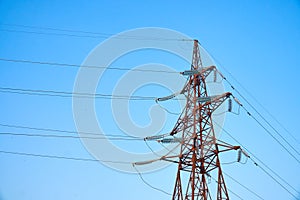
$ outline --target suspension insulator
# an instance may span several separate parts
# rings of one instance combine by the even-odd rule
[[[155,102],[156,100],[156,102],[161,101],[166,101],[172,99],[177,96],[181,94],[182,94],[183,91],[180,91],[175,93],[164,97],[156,98]]]
[[[178,143],[179,142],[180,144],[181,140],[180,138],[163,138],[165,139],[157,140],[157,141],[161,143]]]
[[[232,112],[232,99],[230,97],[228,100],[228,112]]]
[[[161,134],[163,135],[158,135],[150,136],[143,138],[146,140],[157,140],[165,137],[171,135],[169,134]]]
[[[242,153],[241,148],[238,152],[237,162],[240,162],[241,161],[241,157]]]
[[[197,70],[184,70],[186,71],[179,73],[182,74],[184,76],[190,76],[201,73]]]
[[[217,82],[217,71],[215,69],[213,75],[214,75],[213,79],[214,77],[213,81],[216,82]]]

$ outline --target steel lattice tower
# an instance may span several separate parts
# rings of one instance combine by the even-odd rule
[[[171,132],[171,136],[175,136],[178,132],[182,133],[182,137],[179,157],[177,174],[172,200],[200,199],[202,200],[213,199],[212,194],[208,186],[208,179],[212,171],[216,171],[217,175],[216,181],[217,183],[217,192],[216,196],[217,200],[229,199],[229,197],[221,167],[219,157],[219,153],[226,151],[239,149],[239,146],[232,146],[216,139],[213,123],[212,114],[221,104],[231,96],[231,93],[226,93],[209,97],[206,82],[207,76],[211,73],[215,73],[216,69],[216,66],[204,67],[203,68],[201,59],[199,46],[197,40],[194,40],[193,52],[191,70],[188,70],[191,74],[182,92],[187,98],[186,105],[175,126]],[[185,179],[182,177],[188,177],[187,183],[183,183]],[[187,188],[183,188],[185,184]]]

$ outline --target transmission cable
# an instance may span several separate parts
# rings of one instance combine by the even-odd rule
[[[235,196],[242,200],[244,200],[242,197],[228,188],[226,189]],[[210,178],[212,178],[216,183],[217,185],[218,183],[218,182],[214,177],[210,176]],[[224,173],[224,172],[223,171],[223,173]]]
[[[123,68],[119,67],[108,67],[102,66],[88,65],[74,64],[62,63],[56,62],[38,61],[28,60],[18,59],[0,58],[0,61],[9,62],[20,63],[24,63],[42,65],[56,66],[67,67],[83,68],[96,69],[100,69],[113,70],[126,71],[145,72],[165,73],[172,74],[179,74],[179,72],[162,70],[158,70],[142,69]]]
[[[249,192],[256,196],[257,197],[262,200],[264,200],[264,198],[262,197],[254,191],[252,190],[248,187],[244,185],[234,178],[227,173],[226,173],[223,171],[222,170],[223,174],[224,174],[232,180],[238,184]]]
[[[106,36],[102,36],[84,35],[69,34],[65,33],[57,33],[43,32],[31,31],[21,30],[5,29],[0,29],[0,31],[4,32],[21,33],[32,34],[41,35],[45,35],[62,36],[75,37],[92,38],[96,39],[101,38],[109,38]],[[124,39],[122,38],[117,38],[116,36],[116,39]]]
[[[143,140],[142,138],[133,136],[125,135],[121,135],[107,134],[87,132],[76,131],[66,130],[59,129],[43,128],[33,127],[29,126],[25,126],[9,124],[0,123],[0,126],[5,127],[21,129],[35,130],[38,131],[54,132],[67,133],[73,134],[88,135],[108,137],[115,137],[124,138],[135,139],[139,139]]]
[[[37,137],[54,138],[64,138],[79,139],[83,139],[98,140],[102,140],[100,139],[107,140],[117,140],[122,141],[120,140],[134,141],[138,141],[138,140],[142,141],[144,139],[140,138],[135,138],[117,137],[98,137],[80,136],[64,135],[46,134],[40,134],[28,133],[24,133],[6,132],[0,132],[0,135],[5,135],[18,136],[33,137]]]
[[[241,87],[258,105],[259,103],[259,105],[273,120],[277,122],[277,124],[289,134],[293,140],[299,144],[300,144],[300,141],[288,130],[287,129],[279,120],[264,107],[245,87],[227,70],[221,65],[220,65]],[[257,111],[258,110],[253,107],[247,99],[242,96],[240,92],[237,91],[237,89],[235,89],[239,94],[260,116],[268,125],[272,127],[273,130],[274,128],[275,127],[271,126],[269,122]],[[227,82],[229,81],[227,80],[226,80]]]
[[[153,189],[163,193],[170,196],[173,195],[157,187],[155,187],[149,183],[144,179],[142,175],[136,167],[134,163],[132,165],[134,169],[135,169],[138,174],[140,178],[143,182],[143,183]]]
[[[79,30],[65,29],[50,27],[26,25],[18,24],[12,24],[2,23],[1,25],[12,27],[17,27],[29,29],[35,29],[51,31],[67,32],[76,33],[86,34],[97,35],[98,37],[107,38],[114,36],[119,39],[131,39],[150,40],[157,40],[176,41],[195,41],[192,39],[180,39],[172,38],[152,37],[147,37],[139,35],[123,35],[121,36],[116,34],[100,32],[89,31]],[[79,37],[83,35],[73,35]]]
[[[0,31],[9,32],[22,33],[31,34],[46,35],[63,36],[74,37],[95,38],[93,39],[102,38],[118,39],[129,40],[127,39],[136,40],[148,40],[165,41],[190,42],[194,40],[192,39],[168,38],[158,37],[148,37],[140,35],[120,35],[116,34],[99,32],[85,31],[79,30],[63,29],[50,27],[32,26],[28,25],[10,24],[4,24],[2,23],[1,25],[13,27],[24,28],[22,29],[0,29]],[[48,32],[44,32],[32,31],[33,29],[38,30],[43,30]],[[78,34],[73,34],[76,33],[80,33],[80,35]],[[32,30],[27,30],[30,29]],[[57,32],[52,32],[55,31]]]
[[[80,161],[97,162],[112,163],[123,164],[131,164],[131,162],[119,161],[105,160],[101,160],[89,158],[85,158],[73,157],[60,156],[44,154],[25,153],[24,152],[8,151],[0,150],[0,153],[7,154],[17,155],[24,156],[38,157],[45,158],[51,158],[58,159],[71,160]]]
[[[220,128],[231,138],[236,142],[245,150],[250,154],[257,160],[265,167],[270,171],[278,178],[296,192],[299,193],[293,186],[284,179],[277,173],[273,170],[266,164],[254,154],[247,148],[243,145],[231,134],[219,124],[217,122],[213,121],[216,125]],[[248,158],[253,162],[255,166],[259,167],[262,171],[276,182],[276,183],[290,194],[293,196],[294,196],[291,192],[276,179],[267,171],[261,166],[251,157],[249,156]]]
[[[129,36],[119,35],[81,35],[66,33],[62,33],[46,32],[28,31],[24,30],[6,29],[0,29],[0,31],[4,32],[21,33],[29,34],[44,35],[63,36],[71,37],[94,38],[92,39],[105,38],[123,40],[132,40],[151,41],[166,41],[185,42],[189,42],[193,41],[192,39],[188,39],[162,38],[157,37],[133,36],[127,35]]]
[[[267,123],[271,128],[281,139],[285,141],[285,143],[299,155],[300,155],[299,151],[292,146],[271,124],[262,116],[254,106],[252,106],[250,102],[237,90],[235,88],[224,76],[224,80],[230,85],[233,90],[237,92],[239,96],[241,96],[244,101],[261,117],[265,123]],[[249,116],[250,116],[262,126],[263,125],[259,122],[258,121],[254,116],[249,113],[247,109],[242,105],[241,106],[244,110],[245,108],[245,110]],[[272,137],[275,139],[273,136]]]
[[[284,150],[298,162],[298,164],[300,164],[300,160],[292,153],[286,148],[286,146],[281,143],[267,128],[255,117],[242,105],[241,106],[251,118],[255,120],[269,135],[281,146]],[[295,150],[294,147],[293,149]]]
[[[65,97],[84,98],[90,98],[109,99],[116,99],[135,100],[154,100],[157,98],[155,97],[147,96],[127,95],[114,95],[110,94],[92,93],[81,93],[75,92],[57,91],[51,90],[31,89],[18,88],[6,87],[0,87],[0,92],[5,93],[14,93],[18,94],[35,95],[50,96]]]
[[[255,97],[255,96],[250,93],[238,80],[234,77],[232,73],[223,66],[220,61],[210,54],[214,60],[218,63],[218,67],[219,66],[230,75],[237,84],[261,107],[273,120],[277,122],[277,123],[281,128],[285,130],[285,132],[289,134],[293,139],[293,140],[299,144],[300,144],[300,141],[289,131],[287,129],[280,121],[263,106]],[[247,104],[252,107],[252,108],[275,132],[279,132],[275,130],[275,129],[258,111],[247,99],[243,97],[241,93],[235,88],[233,89],[245,100]],[[233,87],[231,83],[225,78],[226,82],[232,87]],[[206,51],[208,52],[207,49]]]
[[[252,119],[253,119],[269,134],[284,150],[289,154],[300,164],[300,160],[292,153],[286,148],[286,146],[281,143],[266,127],[255,117],[245,108],[243,104],[240,104],[240,105]],[[223,78],[231,87],[234,90],[247,102],[247,105],[248,103],[262,119],[274,130],[277,135],[279,135],[281,139],[285,141],[289,147],[295,151],[299,156],[300,154],[285,138],[269,123],[250,103],[247,99],[243,97],[239,91],[235,89],[235,88],[223,75]]]
[[[75,30],[68,29],[64,29],[49,27],[33,26],[29,25],[13,24],[1,23],[3,24],[0,24],[1,25],[13,27],[17,27],[33,29],[48,30],[55,31],[68,32],[79,33],[92,34],[96,35],[111,36],[115,34],[107,33],[93,32],[89,31]]]

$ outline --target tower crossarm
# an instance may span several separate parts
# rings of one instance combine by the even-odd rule
[[[206,106],[204,107],[210,108],[206,114],[210,115],[219,107],[228,99],[233,95],[229,92],[226,92],[226,93],[219,95],[204,97],[198,97],[198,102],[201,103],[202,103],[202,107]],[[184,126],[183,126],[186,121],[187,123],[190,119],[191,121],[191,116],[188,116],[193,114],[191,113],[189,113],[189,115],[183,115],[182,113],[170,134],[172,136],[183,130]],[[189,126],[184,127],[187,128],[189,128]],[[201,107],[197,108],[200,109],[201,109]],[[186,107],[185,109],[187,109]]]
[[[233,95],[229,92],[227,92],[220,95],[211,96],[205,97],[198,97],[198,102],[203,103],[203,106],[210,106],[211,113],[217,109],[219,107],[228,99]]]
[[[193,75],[201,76],[201,79],[205,80],[213,71],[214,75],[214,81],[216,81],[216,78],[217,74],[221,74],[220,73],[214,65],[198,69],[185,70],[185,71],[179,73],[182,74],[184,76],[195,76]],[[181,94],[184,94],[187,90],[189,85],[191,85],[194,80],[190,78],[184,86],[181,92]]]

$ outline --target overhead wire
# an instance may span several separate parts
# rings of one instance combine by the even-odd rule
[[[230,86],[233,90],[237,92],[248,105],[263,119],[265,123],[267,123],[278,136],[294,151],[299,155],[300,155],[299,151],[292,146],[269,122],[261,115],[258,111],[237,89],[229,82],[225,76],[223,76],[223,78]],[[273,135],[271,131],[270,131],[255,117],[248,111],[243,104],[240,104],[240,107],[242,107],[250,117],[256,121],[265,131],[290,155],[300,164],[300,160],[281,142]]]
[[[64,29],[49,27],[34,26],[30,25],[14,24],[1,23],[0,25],[3,25],[12,27],[16,27],[27,28],[34,29],[47,30],[56,31],[69,32],[80,33],[93,34],[98,35],[111,36],[115,34],[107,33],[93,32],[89,31],[75,30],[68,29]]]
[[[69,135],[46,134],[26,133],[6,132],[0,132],[0,135],[22,136],[29,137],[36,137],[57,138],[63,138],[80,139],[84,139],[99,140],[97,139],[124,141],[144,141],[146,145],[151,151],[153,154],[159,157],[163,157],[162,156],[157,154],[150,146],[144,138],[126,135],[105,134],[90,133],[88,132],[81,132],[65,130],[58,129],[40,128],[35,127],[25,126],[6,124],[0,123],[0,126],[5,127],[21,129],[25,129],[38,131],[55,132],[63,133],[80,134],[79,136]],[[170,154],[170,152],[175,151],[173,150],[179,146],[177,145],[172,149],[170,150],[165,147],[168,151],[169,152],[163,156],[166,156]],[[85,136],[81,136],[83,135],[91,135],[95,137]]]
[[[269,122],[265,121],[269,126],[271,126],[272,129],[275,130],[275,132],[277,132],[276,129],[273,129],[274,127],[269,124]],[[258,112],[259,116],[260,114],[255,108],[255,107],[252,108],[257,112]],[[267,129],[264,128],[266,131],[270,133]],[[266,120],[264,117],[260,116],[261,117],[265,120]],[[247,102],[251,107],[252,107],[251,104],[250,104]],[[255,118],[258,123],[260,122]],[[246,111],[248,114],[250,113],[246,110]],[[251,115],[250,115],[250,116],[254,117]],[[300,153],[298,152],[297,152],[298,154]],[[107,69],[109,69],[108,67]],[[157,72],[156,70],[155,72]],[[279,134],[280,136],[280,133]],[[299,160],[298,161],[299,163]]]
[[[104,160],[88,158],[71,157],[63,156],[52,155],[44,154],[39,154],[29,153],[13,151],[8,151],[0,150],[0,153],[7,154],[23,156],[37,157],[46,158],[60,159],[69,160],[80,161],[97,162],[111,163],[124,164],[131,164],[131,162],[119,161],[108,160]]]
[[[102,36],[86,35],[78,35],[74,34],[60,33],[44,32],[31,31],[21,30],[5,29],[0,29],[1,32],[4,32],[19,33],[33,34],[40,35],[46,35],[61,36],[74,37],[91,38],[95,39],[102,38],[108,38],[108,36]],[[122,39],[121,37],[120,39]]]
[[[176,74],[180,72],[161,70],[142,69],[141,69],[114,67],[101,66],[91,65],[72,64],[66,63],[55,62],[39,61],[28,60],[20,59],[13,59],[0,57],[0,61],[18,63],[23,63],[41,65],[47,65],[52,66],[69,67],[80,68],[99,69],[112,70],[127,71],[144,72],[148,72],[161,73]]]
[[[156,156],[158,157],[162,157],[162,155],[157,154],[151,147],[148,143],[146,139],[144,139],[144,141],[149,150]]]
[[[249,101],[236,89],[235,88],[224,76],[224,80],[230,85],[232,89],[236,91],[255,111],[280,137],[283,140],[288,144],[290,148],[292,148],[299,156],[300,154],[283,136],[259,113],[255,107],[251,105]],[[73,66],[77,66],[78,68],[78,65],[71,64],[55,63],[44,62],[23,60],[18,60],[6,59],[0,58],[0,60],[4,61],[15,62],[27,62],[37,64],[47,64],[54,65]],[[179,72],[174,72],[158,70],[146,70],[148,73],[149,72],[162,72],[173,73],[177,73]],[[132,70],[134,71],[135,69],[121,68],[108,68],[106,69],[127,70]],[[64,95],[60,94],[54,94],[56,95],[51,94],[47,94],[47,96],[60,96],[64,97]],[[277,138],[275,139],[275,138],[272,134],[270,135],[278,142]],[[85,67],[97,67],[95,66],[82,66]],[[25,94],[29,94],[30,93],[25,93],[25,91],[21,91]],[[106,97],[102,95],[101,98],[108,98]],[[14,93],[20,93],[19,91],[15,91]],[[139,70],[137,68],[136,70],[141,71],[142,69]],[[252,114],[251,116],[254,118],[254,117]],[[133,97],[130,99],[134,99]],[[262,125],[261,123],[258,124]],[[299,163],[299,161],[297,158],[296,161],[297,159]],[[118,97],[121,98],[123,97]]]
[[[299,193],[296,189],[295,187],[294,187],[284,179],[277,173],[266,164],[260,159],[252,152],[240,142],[231,134],[219,124],[217,122],[213,121],[216,125],[220,128],[232,139],[240,145],[243,149],[257,160],[265,167],[270,171],[279,179],[287,185],[296,192]],[[294,196],[293,193],[282,184],[273,176],[266,170],[256,162],[253,158],[249,156],[248,158],[252,161],[254,165],[258,167],[267,175],[274,181],[282,188],[286,191],[293,196]]]
[[[169,193],[162,189],[154,186],[152,185],[144,179],[142,175],[136,167],[135,164],[132,164],[133,167],[136,171],[143,183],[153,189],[163,193],[170,196],[173,194]]]
[[[153,37],[137,35],[121,35],[109,33],[100,32],[96,32],[79,30],[65,29],[49,27],[33,26],[29,25],[11,24],[2,23],[1,25],[18,28],[20,29],[10,29],[4,28],[0,29],[0,31],[8,32],[23,33],[29,34],[48,35],[60,36],[75,37],[91,38],[95,39],[100,38],[121,39],[129,40],[127,39],[134,40],[147,40],[166,41],[175,41],[188,42],[193,41],[192,39],[174,38],[167,38],[156,36],[158,37]],[[45,32],[32,31],[34,30],[42,30]]]
[[[118,137],[111,137],[113,136],[108,137],[102,136],[104,137],[97,137],[79,136],[65,135],[47,134],[43,134],[25,133],[5,132],[0,132],[0,135],[20,136],[31,137],[37,137],[54,138],[64,138],[79,139],[83,139],[98,140],[102,140],[100,139],[107,140],[117,140],[122,141],[120,140],[127,141],[133,141],[144,140],[141,138],[136,138]]]
[[[3,93],[12,93],[30,95],[52,96],[60,97],[64,97],[85,98],[89,98],[110,99],[115,99],[136,100],[151,100],[151,101],[156,99],[156,97],[147,96],[129,95],[115,95],[111,94],[91,93],[81,93],[75,92],[57,91],[51,90],[31,89],[18,88],[6,87],[0,87],[0,92]]]
[[[300,154],[283,136],[266,120],[254,107],[253,107],[247,99],[243,97],[239,91],[235,89],[231,83],[224,77],[225,81],[229,83],[233,90],[237,91],[237,92],[259,115],[280,137],[282,139],[288,144],[290,148],[292,148],[299,156]],[[275,137],[271,133],[271,132],[266,129],[254,116],[250,114],[251,117],[255,119],[259,124],[260,125],[270,134],[272,138],[276,140],[286,151],[290,154],[299,162],[299,160],[287,150],[285,146]],[[16,62],[28,62],[38,64],[54,64],[72,66],[76,66],[74,65],[58,63],[38,62],[34,61],[14,60],[0,59],[1,60]],[[64,97],[65,93],[64,95],[60,94],[43,94],[41,95],[54,96],[60,96]],[[155,71],[156,72],[168,72],[169,74],[169,71],[151,70],[150,69],[151,72]],[[21,93],[18,91],[11,91],[11,93]],[[23,94],[30,94],[23,91],[22,90]],[[110,69],[121,69],[119,68],[107,68]],[[102,95],[101,98],[107,98],[107,97]],[[135,99],[137,100],[141,100],[141,98],[137,97],[135,97],[140,99]],[[130,70],[128,69],[120,68],[124,70]],[[134,100],[134,97],[131,97],[132,100]],[[85,66],[88,67],[93,67],[91,66]],[[117,97],[120,98],[125,98],[123,97]],[[149,70],[145,70],[148,72],[149,72]],[[30,95],[32,95],[31,92]],[[5,91],[0,91],[3,92]]]
[[[162,109],[168,113],[172,115],[176,115],[177,116],[181,114],[180,112],[175,112],[171,111],[163,106],[157,101],[156,100],[156,104]]]
[[[60,97],[67,98],[80,98],[101,99],[109,99],[107,100],[114,99],[121,100],[140,101],[154,101],[158,98],[153,96],[130,95],[121,95],[111,94],[91,93],[87,93],[71,92],[63,91],[35,89],[16,88],[8,87],[0,87],[0,93],[17,94],[25,95],[40,96]],[[181,113],[174,113],[161,106],[158,104],[162,109],[170,114],[177,115]],[[173,98],[172,100],[174,101],[181,100],[186,100],[183,98]]]
[[[14,27],[18,27],[34,29],[49,30],[54,31],[73,32],[89,34],[93,34],[104,37],[109,37],[113,35],[114,34],[106,33],[94,32],[88,31],[84,31],[67,29],[63,29],[48,27],[33,26],[27,25],[16,24],[12,24],[2,23],[2,25],[7,26]],[[217,61],[224,70],[241,86],[255,101],[259,103],[259,104],[282,128],[299,144],[300,144],[300,143],[293,134],[290,133],[269,111],[257,101],[257,99],[246,90],[239,81],[237,81],[235,77],[223,66],[220,63],[217,59],[213,57],[213,59]],[[253,106],[253,108],[264,120],[270,126],[271,126],[273,130],[275,128],[267,122],[267,121]],[[168,39],[166,38],[151,38],[154,39]],[[141,36],[130,36],[134,38]],[[176,40],[181,41],[180,39],[176,39]],[[252,106],[250,103],[249,105],[252,107]],[[73,35],[71,36],[75,36],[77,35]],[[126,39],[128,39],[127,37],[126,35]],[[298,154],[300,153],[298,152],[297,152]],[[10,30],[13,31],[15,30]],[[141,38],[144,39],[146,38]],[[192,41],[194,40],[189,40]]]
[[[300,155],[299,151],[292,146],[294,145],[292,145],[277,131],[274,126],[269,123],[260,113],[241,93],[224,77],[224,80],[230,85],[233,90],[237,92],[238,95],[242,97],[242,98],[257,114],[262,118],[264,122],[268,124],[268,125],[285,143],[299,155]],[[271,137],[277,141],[281,146],[283,146],[278,140],[278,139],[273,136],[274,135],[269,132],[271,131],[267,131],[266,128],[264,128],[263,124],[258,121],[242,104],[241,106],[247,113],[250,116],[261,126],[269,133],[270,133]],[[299,161],[297,158],[296,161],[297,159],[299,163]]]
[[[257,122],[265,131],[266,132],[282,147],[286,152],[298,162],[298,164],[300,164],[300,160],[292,153],[291,154],[291,150],[290,152],[289,149],[278,140],[264,125],[255,117],[242,105],[241,107],[245,110],[247,114]],[[299,153],[298,151],[297,153]]]
[[[44,154],[25,153],[24,152],[8,151],[0,150],[0,153],[7,154],[17,155],[22,156],[26,156],[37,157],[46,158],[59,159],[70,160],[79,161],[98,162],[110,163],[125,164],[131,164],[138,174],[140,178],[143,182],[145,184],[153,189],[154,189],[168,195],[172,195],[171,194],[159,188],[155,187],[146,181],[136,167],[132,162],[118,161],[108,160],[104,160],[88,158],[70,157],[64,156],[60,156]]]
[[[141,139],[143,138],[132,136],[126,135],[122,135],[106,134],[100,133],[84,132],[80,131],[64,130],[60,129],[42,128],[29,126],[25,126],[9,124],[0,123],[0,126],[5,127],[20,129],[25,129],[39,131],[53,132],[66,133],[73,134],[88,135],[108,137],[117,137],[122,138],[120,137],[135,139]]]
[[[257,114],[277,133],[298,155],[299,153],[272,125],[268,122],[248,100],[230,83],[225,77],[222,78],[229,84],[232,89],[236,91]],[[282,143],[275,137],[273,135],[264,125],[252,115],[251,114],[245,107],[241,105],[248,115],[252,117],[269,135],[281,146],[299,163],[299,161]],[[285,190],[294,197],[297,198],[297,197],[284,186],[275,178],[267,171],[261,166],[256,163],[253,159],[254,158],[250,158],[256,166],[257,166],[262,170],[278,184]],[[282,181],[286,184],[296,192],[299,193],[297,190],[286,181],[277,173],[269,167],[259,159],[252,153],[251,153],[253,157],[254,157],[258,160],[269,170],[274,174]],[[220,66],[224,69],[237,81],[230,72],[221,65]],[[295,137],[290,133],[289,134],[299,143]],[[281,123],[273,116],[279,124]],[[240,85],[244,88],[240,83],[238,84]],[[232,137],[231,135],[232,139],[236,139]],[[221,127],[224,131],[223,127]],[[271,115],[270,112],[269,115]],[[261,104],[260,105],[263,107]],[[284,129],[283,125],[282,126]],[[248,150],[247,151],[250,153]]]
[[[256,102],[271,118],[290,136],[293,140],[299,144],[300,144],[300,141],[288,130],[287,129],[271,112],[257,100],[257,98],[248,91],[233,75],[230,71],[225,68],[216,58],[212,56],[215,61],[220,65],[217,66],[219,66],[227,72],[240,87]],[[268,121],[254,108],[255,107],[251,105],[250,102],[246,102],[265,120],[263,121]],[[236,91],[238,90],[236,89],[235,89]],[[269,122],[268,123],[269,125]]]
[[[129,36],[121,35],[114,35],[116,34],[110,35],[82,35],[66,33],[45,32],[29,31],[25,30],[5,29],[0,29],[0,31],[4,32],[21,33],[31,34],[42,35],[64,36],[70,37],[87,38],[97,39],[102,38],[106,39],[108,38],[112,39],[125,40],[132,40],[151,41],[168,41],[185,42],[189,42],[194,40],[188,39],[165,38],[155,37],[133,36],[127,35]]]
[[[244,200],[242,197],[228,188],[226,189],[235,196],[242,200]],[[210,176],[210,178],[212,178],[218,185],[218,182],[214,177]]]
[[[248,91],[233,75],[230,71],[225,68],[218,59],[217,59],[211,54],[210,54],[212,57],[224,71],[229,74],[238,85],[252,98],[265,112],[288,134],[293,140],[299,144],[300,144],[300,142],[284,125],[272,114],[257,100],[257,98]],[[229,84],[231,88],[237,92],[245,101],[265,122],[266,123],[277,133],[279,134],[281,138],[287,142],[275,128],[251,103],[230,83],[226,77],[223,79]],[[298,154],[300,153],[298,152],[297,152]]]
[[[223,174],[224,174],[239,185],[245,189],[252,194],[258,198],[262,200],[266,200],[262,197],[257,193],[251,189],[240,182],[231,176],[227,173],[226,173],[223,171],[222,170]]]

